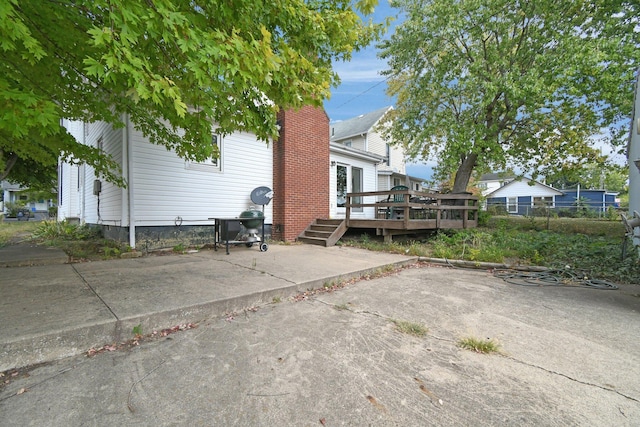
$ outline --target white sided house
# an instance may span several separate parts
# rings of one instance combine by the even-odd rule
[[[328,117],[322,109],[305,107],[297,111],[282,111],[278,114],[281,125],[279,138],[268,145],[250,133],[240,132],[225,136],[216,135],[211,142],[218,145],[220,158],[202,162],[187,161],[162,146],[151,143],[124,117],[125,127],[117,130],[104,123],[84,123],[64,121],[65,128],[80,142],[100,149],[111,156],[121,167],[127,187],[121,188],[96,177],[92,168],[86,165],[61,164],[59,174],[59,218],[100,226],[107,237],[128,242],[132,248],[144,250],[172,247],[178,244],[200,245],[213,243],[213,218],[235,218],[254,205],[250,193],[259,186],[273,189],[272,203],[255,207],[265,212],[265,234],[277,240],[293,241],[318,219],[338,219],[346,217],[346,193],[380,191],[380,174],[405,176],[395,172],[381,169],[388,163],[388,157],[338,142],[330,142]],[[374,207],[352,208],[351,218],[376,219]]]
[[[346,210],[347,193],[369,192],[378,191],[377,185],[378,167],[384,161],[384,157],[337,143],[331,142],[330,147],[330,218],[345,218]],[[352,218],[375,218],[375,207],[360,207],[352,209],[350,214]]]
[[[373,154],[382,158],[377,167],[377,186],[375,191],[385,191],[400,185],[407,186],[410,190],[422,191],[422,184],[424,180],[406,175],[406,163],[404,150],[400,147],[394,145],[383,137],[379,128],[386,114],[393,110],[392,105],[353,118],[329,124],[332,146],[337,144]]]
[[[253,189],[263,186],[273,188],[273,151],[271,145],[258,140],[250,133],[236,133],[226,136],[214,135],[212,143],[219,146],[220,158],[201,162],[187,161],[162,146],[151,143],[124,117],[125,127],[117,130],[104,123],[85,123],[65,121],[64,125],[81,143],[96,147],[108,154],[120,165],[127,187],[121,188],[96,177],[92,168],[86,165],[61,164],[59,174],[59,219],[73,219],[83,223],[98,225],[104,229],[105,236],[128,242],[132,248],[149,249],[174,246],[186,240],[190,244],[212,243],[212,217],[235,217],[253,205],[250,196]],[[272,224],[272,205],[257,206],[264,210],[265,224]]]
[[[533,212],[533,209],[539,207],[547,207],[554,208],[556,205],[556,197],[564,196],[563,192],[554,188],[525,177],[520,177],[512,180],[490,193],[486,195],[487,208],[496,207],[504,208],[509,214],[528,215]]]

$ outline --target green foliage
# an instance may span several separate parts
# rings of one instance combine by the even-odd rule
[[[52,220],[50,221],[41,221],[32,235],[36,238],[46,240],[85,240],[98,238],[101,234],[98,228],[92,227],[85,224],[77,224],[71,223],[65,220],[59,221]]]
[[[7,217],[12,218],[14,218],[18,216],[18,212],[23,209],[25,209],[25,204],[21,202],[6,202],[5,204],[5,208],[7,213]]]
[[[137,337],[141,337],[143,334],[142,330],[142,326],[143,325],[139,324],[135,326],[134,326],[132,330],[132,334],[137,338]]]
[[[622,260],[622,242],[625,231],[621,221],[600,220],[580,218],[550,218],[548,231],[546,227],[547,221],[536,220],[532,222],[528,217],[490,217],[485,228],[461,230],[442,230],[433,236],[420,242],[411,240],[403,242],[398,239],[391,244],[386,244],[373,239],[364,244],[356,240],[343,243],[375,250],[454,260],[459,259],[471,261],[544,266],[552,268],[564,268],[568,265],[573,269],[584,271],[589,277],[621,283],[638,283],[640,279],[640,264],[635,257],[629,256]]]
[[[33,233],[33,238],[41,241],[49,245],[61,248],[72,259],[106,259],[117,258],[124,252],[129,252],[131,248],[117,241],[109,239],[104,239],[99,228],[89,226],[85,224],[76,224],[65,221],[53,221],[43,221],[39,223]]]
[[[602,164],[592,163],[573,169],[562,169],[554,172],[546,177],[547,184],[559,189],[568,188],[573,188],[579,184],[584,189],[605,189],[609,191],[624,193],[628,191],[628,170],[626,166],[622,166],[615,164]]]
[[[0,94],[0,176],[21,181],[26,170],[52,172],[59,157],[72,162],[85,162],[111,182],[124,184],[116,163],[96,148],[82,145],[71,136],[60,123],[61,118],[89,122],[104,121],[120,128],[129,120],[154,143],[162,144],[184,158],[201,161],[217,154],[210,143],[212,132],[226,134],[236,131],[251,131],[267,143],[277,134],[276,113],[279,108],[297,108],[307,105],[320,106],[339,78],[332,68],[334,61],[350,59],[352,53],[380,35],[384,26],[360,18],[371,14],[377,0],[348,1],[248,0],[194,2],[189,0],[79,0],[71,2],[6,0],[0,3]]]
[[[380,44],[382,58],[388,60],[389,94],[397,97],[396,108],[388,117],[391,124],[385,134],[405,147],[412,158],[438,161],[437,176],[443,178],[455,174],[454,192],[465,191],[472,170],[504,170],[507,165],[516,165],[533,177],[602,161],[599,151],[592,147],[589,138],[604,128],[614,128],[610,143],[621,150],[626,144],[626,136],[632,101],[634,76],[640,62],[639,34],[635,29],[640,7],[637,2],[604,0],[564,2],[560,5],[555,1],[518,2],[507,0],[481,1],[419,0],[397,0],[392,4],[408,17],[396,30],[393,36]]]

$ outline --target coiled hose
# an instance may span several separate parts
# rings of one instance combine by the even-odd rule
[[[605,280],[591,279],[585,274],[579,274],[574,271],[566,269],[550,269],[552,270],[531,272],[510,270],[495,270],[494,275],[502,279],[511,284],[525,286],[567,286],[588,288],[606,290],[615,290],[619,287]]]

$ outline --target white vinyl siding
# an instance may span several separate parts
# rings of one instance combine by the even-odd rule
[[[81,217],[81,204],[82,185],[84,181],[82,174],[84,171],[84,166],[60,162],[58,170],[59,170],[58,219],[63,219],[72,217],[77,218]],[[63,125],[71,135],[79,141],[83,141],[84,135],[84,126],[82,122],[76,121],[63,120]]]
[[[523,179],[520,181],[514,181],[506,185],[491,193],[491,197],[512,197],[523,196],[521,197],[529,196],[533,198],[538,197],[550,197],[556,195],[563,194],[559,191],[537,183],[532,186],[528,184],[528,180]]]
[[[165,147],[146,142],[140,132],[132,132],[130,138],[133,145],[135,208],[136,225],[146,226],[163,225],[172,225],[180,218],[185,225],[210,224],[209,217],[235,217],[252,205],[250,194],[253,189],[260,186],[272,187],[272,148],[249,133],[237,133],[225,136],[222,146],[223,172],[217,173],[190,167],[189,162],[178,157],[175,153],[167,151]],[[272,223],[272,210],[270,204],[265,207],[265,223]]]
[[[402,174],[406,174],[405,160],[403,150],[397,146],[391,145],[387,148],[387,142],[379,132],[371,132],[367,135],[368,151],[381,156],[385,157],[389,156],[389,160],[382,163],[379,167],[380,170],[390,170]]]
[[[120,226],[127,226],[127,218],[122,216],[123,208],[123,189],[102,179],[96,177],[92,168],[87,166],[85,170],[84,182],[85,200],[85,219],[87,223]],[[123,158],[122,154],[123,148],[123,129],[114,129],[106,123],[100,122],[87,125],[85,136],[87,145],[96,147],[100,144],[104,153],[110,155],[117,164],[122,165]],[[92,194],[95,179],[101,179],[101,191],[99,195]]]

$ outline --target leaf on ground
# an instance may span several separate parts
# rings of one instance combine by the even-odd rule
[[[386,412],[386,409],[384,405],[383,405],[375,399],[376,398],[368,394],[367,398],[376,408],[383,412]]]

